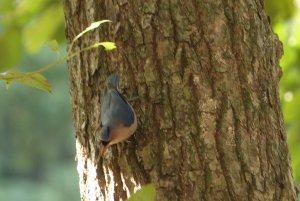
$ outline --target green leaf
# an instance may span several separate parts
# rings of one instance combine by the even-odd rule
[[[49,84],[47,80],[43,75],[38,73],[33,73],[35,74],[27,74],[18,79],[16,79],[17,82],[33,87],[44,90],[50,93],[51,93],[52,88],[50,84]]]
[[[99,21],[91,23],[92,24],[83,31],[78,34],[72,41],[69,47],[69,52],[71,52],[74,44],[76,40],[83,36],[86,33],[99,27],[101,24],[111,22],[110,20],[103,20]]]
[[[104,23],[111,22],[110,20],[102,20],[100,21],[99,21],[91,23],[91,25],[85,29],[87,30],[85,31],[89,31],[99,27],[100,25]]]
[[[57,41],[55,40],[50,40],[52,41],[47,41],[46,43],[47,45],[52,51],[57,52],[59,49],[59,45]]]
[[[0,79],[5,81],[6,87],[8,89],[12,82],[15,81],[20,83],[26,85],[40,89],[47,91],[50,93],[51,93],[51,86],[43,75],[39,73],[27,73],[16,71],[7,71],[9,72],[1,73],[0,74]]]
[[[83,31],[76,36],[73,40],[73,42],[75,41],[79,38],[86,33],[99,27],[101,24],[111,22],[110,20],[100,20],[102,21],[98,21],[91,23],[92,24]]]
[[[154,201],[155,199],[155,185],[152,183],[144,186],[138,191],[131,196],[127,201]]]
[[[110,51],[116,48],[116,47],[115,43],[111,42],[98,42],[100,43],[95,43],[95,44],[91,46],[94,48],[98,48],[96,47],[103,46],[104,47],[106,51]]]

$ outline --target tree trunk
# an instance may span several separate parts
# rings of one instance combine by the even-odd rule
[[[94,50],[82,53],[79,57],[68,61],[74,122],[76,131],[76,144],[81,200],[125,200],[132,193],[145,184],[152,182],[156,185],[156,200],[163,201],[208,200],[232,200],[236,201],[249,200],[296,200],[297,194],[294,186],[285,132],[278,94],[278,85],[281,74],[279,60],[282,54],[282,46],[276,35],[272,31],[262,0],[229,1],[225,0],[185,0],[140,1],[126,0],[65,0],[66,36],[69,44],[74,37],[93,22],[102,19],[111,19],[112,23],[86,35],[75,44],[77,50],[99,41],[115,41],[118,49],[108,53],[101,50]],[[138,116],[139,123],[137,132],[127,142],[112,146],[99,162],[94,161],[99,151],[100,109],[105,80],[111,72],[117,72],[120,77],[120,90],[128,99],[135,97],[131,102]]]

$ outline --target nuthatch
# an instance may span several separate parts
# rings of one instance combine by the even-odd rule
[[[101,142],[103,146],[98,156],[102,156],[106,150],[109,146],[123,141],[127,139],[134,133],[137,128],[137,119],[135,113],[133,109],[122,94],[118,90],[118,76],[115,74],[111,74],[108,78],[106,84],[107,89],[103,96],[102,100],[101,109],[101,115],[102,127],[100,137]]]

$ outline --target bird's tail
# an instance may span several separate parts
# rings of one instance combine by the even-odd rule
[[[118,75],[114,73],[112,74],[107,78],[107,83],[106,81],[107,88],[113,88],[118,89]]]

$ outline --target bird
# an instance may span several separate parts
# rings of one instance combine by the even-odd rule
[[[102,144],[101,150],[99,153],[99,157],[103,156],[104,153],[110,145],[116,144],[125,140],[129,138],[136,131],[137,127],[137,118],[135,112],[133,108],[126,99],[119,91],[118,84],[119,79],[117,74],[113,73],[107,78],[106,85],[106,90],[102,97],[101,106],[101,117],[102,127],[100,133],[100,140]]]

